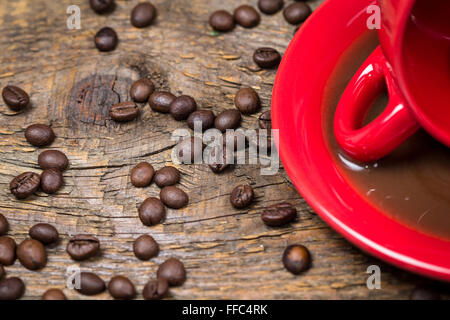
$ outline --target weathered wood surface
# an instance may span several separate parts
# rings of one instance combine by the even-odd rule
[[[134,164],[145,159],[157,168],[170,163],[170,154],[174,142],[170,140],[170,132],[187,124],[174,121],[170,116],[154,113],[146,105],[139,120],[128,124],[115,124],[108,119],[106,106],[129,98],[128,89],[133,80],[148,76],[161,88],[194,96],[202,108],[210,108],[217,112],[233,107],[233,95],[241,85],[251,85],[260,93],[265,111],[269,109],[275,71],[263,71],[256,69],[251,58],[254,48],[271,45],[283,53],[292,37],[294,27],[287,24],[280,13],[273,16],[262,16],[262,23],[255,29],[247,30],[237,27],[233,32],[218,36],[213,35],[207,24],[210,12],[222,8],[231,10],[245,1],[256,5],[257,0],[153,0],[159,13],[156,23],[147,29],[134,29],[129,22],[129,13],[137,1],[120,1],[112,14],[100,17],[91,11],[86,0],[1,0],[0,5],[0,87],[15,83],[31,94],[32,108],[15,116],[0,101],[0,211],[10,220],[10,234],[19,242],[25,238],[30,227],[39,221],[56,225],[63,239],[55,248],[50,248],[48,266],[40,272],[27,271],[17,262],[6,270],[9,276],[21,276],[27,285],[25,299],[38,298],[49,287],[64,288],[66,267],[76,265],[65,252],[68,236],[77,233],[94,233],[102,240],[102,256],[79,264],[83,270],[95,271],[106,281],[114,275],[125,274],[137,285],[139,293],[147,280],[154,277],[158,265],[169,257],[179,257],[187,267],[188,279],[184,286],[171,290],[171,297],[178,299],[231,299],[312,299],[407,298],[415,284],[429,281],[392,267],[366,255],[351,245],[322,221],[297,193],[283,170],[275,176],[260,176],[259,167],[240,165],[219,177],[203,165],[179,165],[183,175],[180,186],[190,195],[190,206],[181,210],[169,210],[165,223],[151,228],[143,226],[137,217],[137,207],[147,196],[158,196],[159,190],[154,184],[142,190],[130,185],[129,172]],[[24,128],[35,122],[50,123],[58,136],[50,148],[64,151],[70,157],[71,167],[64,173],[65,186],[54,196],[39,193],[25,201],[17,201],[9,192],[9,181],[23,171],[40,172],[36,162],[39,151],[24,140]],[[269,228],[263,225],[258,214],[262,206],[284,200],[294,203],[301,214],[297,222],[286,228]],[[292,276],[281,265],[281,254],[286,245],[296,242],[306,244],[313,256],[313,267],[302,276]],[[149,262],[139,262],[132,253],[132,240],[145,232],[154,236],[161,245],[161,255]],[[228,198],[232,187],[241,183],[251,183],[256,191],[256,203],[248,210],[232,210]],[[91,40],[96,31],[103,26],[112,26],[119,33],[120,45],[113,53],[99,53]],[[369,291],[366,286],[366,268],[374,263],[382,269],[382,289]],[[81,6],[82,30],[66,29],[66,7],[72,4]],[[243,127],[256,128],[257,115],[244,117]],[[70,299],[84,298],[75,292],[64,289]],[[310,1],[315,9],[321,1]],[[110,298],[107,293],[94,298]]]

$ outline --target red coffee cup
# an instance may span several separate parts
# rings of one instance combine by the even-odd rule
[[[334,131],[338,144],[353,158],[365,162],[375,161],[389,154],[421,127],[444,144],[450,147],[450,0],[377,0],[381,11],[382,23],[379,35],[381,46],[376,49],[356,73],[343,94],[335,114]],[[389,95],[389,103],[380,116],[366,126],[362,127],[366,114],[376,99],[386,88]]]

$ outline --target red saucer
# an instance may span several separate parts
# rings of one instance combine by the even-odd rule
[[[357,39],[367,31],[366,22],[369,15],[365,10],[376,0],[328,0],[313,14],[297,33],[285,54],[276,78],[272,101],[272,117],[273,127],[279,130],[279,153],[284,166],[293,183],[312,208],[332,227],[353,243],[367,252],[399,267],[418,273],[450,282],[450,242],[426,235],[401,224],[376,209],[358,194],[341,174],[327,146],[324,134],[323,90],[328,79],[343,52]]]

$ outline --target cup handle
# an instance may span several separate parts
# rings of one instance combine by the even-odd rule
[[[389,154],[419,129],[419,124],[408,108],[392,76],[390,66],[379,46],[369,57],[353,77],[343,94],[336,110],[334,122],[334,131],[338,144],[354,159],[365,162],[371,162],[379,159]],[[389,95],[389,102],[386,108],[377,118],[367,125],[362,127],[364,119],[378,96],[382,93],[386,87]]]

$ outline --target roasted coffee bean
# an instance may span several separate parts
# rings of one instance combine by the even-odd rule
[[[50,126],[43,124],[34,124],[27,127],[25,131],[25,137],[28,142],[34,146],[41,147],[50,145],[54,141],[55,137],[54,132]]]
[[[271,130],[272,129],[271,118],[271,111],[265,111],[260,115],[258,120],[259,126],[259,127],[263,129],[267,129]]]
[[[308,4],[307,4],[303,2],[295,2],[290,5],[284,9],[283,13],[284,17],[288,23],[295,25],[300,23],[304,21],[311,15],[312,11]]]
[[[140,206],[138,210],[140,220],[144,225],[148,226],[152,226],[160,223],[165,216],[166,210],[165,206],[163,204],[160,199],[154,197],[150,197],[145,200]]]
[[[209,22],[210,26],[214,29],[221,32],[227,32],[233,30],[235,26],[235,22],[234,18],[228,11],[224,10],[218,10],[213,13],[210,17]]]
[[[144,103],[147,102],[150,96],[154,91],[155,87],[153,83],[150,79],[144,78],[133,83],[130,89],[130,95],[133,100],[140,103]]]
[[[141,162],[134,167],[131,172],[131,183],[136,187],[147,187],[151,182],[153,178],[154,174],[154,169],[152,165],[146,162]]]
[[[109,114],[111,118],[115,121],[120,122],[128,122],[133,120],[137,118],[139,114],[139,109],[135,102],[123,102],[122,103],[116,104],[111,106]]]
[[[212,128],[214,125],[215,116],[213,112],[210,110],[198,110],[192,113],[191,113],[187,119],[187,123],[189,127],[193,130],[195,129],[195,125],[200,126],[201,131],[205,131],[208,129]]]
[[[239,185],[233,189],[230,195],[230,201],[232,205],[236,208],[240,209],[245,208],[251,205],[254,199],[254,192],[252,187],[248,185]]]
[[[99,294],[105,291],[106,287],[104,282],[100,277],[93,273],[89,272],[81,272],[80,275],[80,288],[75,290],[84,295],[90,296]]]
[[[286,269],[292,273],[296,275],[301,273],[309,268],[311,263],[311,259],[310,254],[307,248],[302,245],[291,245],[286,248],[283,254],[282,261]]]
[[[5,277],[6,273],[3,266],[0,264],[0,281]]]
[[[148,235],[140,235],[135,241],[133,245],[133,250],[135,255],[138,259],[143,260],[143,261],[148,260],[158,255],[159,251],[159,246],[152,236]]]
[[[185,282],[186,278],[186,271],[184,265],[180,260],[174,258],[170,258],[160,265],[157,271],[157,277],[166,279],[170,286],[180,286]]]
[[[169,285],[166,279],[164,278],[158,278],[155,280],[151,280],[145,285],[143,289],[142,294],[145,300],[158,300],[162,299],[167,296],[169,289]]]
[[[180,180],[180,172],[177,168],[170,166],[165,166],[157,171],[155,175],[155,183],[156,183],[158,187],[163,188],[163,187],[177,184]]]
[[[179,209],[187,205],[189,201],[188,195],[182,190],[174,186],[167,186],[163,188],[162,188],[160,192],[160,198],[163,203],[170,208],[177,209]]]
[[[53,226],[49,224],[45,223],[39,223],[30,228],[29,232],[29,236],[33,239],[39,241],[45,245],[52,244],[57,242],[59,238],[59,234],[56,228]]]
[[[149,100],[149,104],[152,110],[162,113],[169,113],[170,111],[170,106],[176,98],[174,95],[169,92],[165,91],[156,91],[150,96]]]
[[[57,169],[47,169],[42,172],[41,177],[41,187],[42,191],[48,194],[52,194],[57,192],[61,187],[63,183],[63,176],[61,172]]]
[[[0,236],[0,264],[6,266],[12,265],[14,263],[16,256],[16,242],[10,237],[6,236],[2,236],[1,238]]]
[[[112,278],[108,284],[108,290],[110,294],[114,299],[123,300],[130,300],[134,298],[136,294],[136,292],[134,284],[126,277],[122,276],[116,276]]]
[[[215,118],[214,126],[219,130],[223,132],[224,132],[228,129],[236,129],[240,125],[242,117],[240,112],[237,110],[226,110],[221,113]]]
[[[70,239],[67,245],[66,251],[71,257],[74,260],[80,261],[88,259],[98,254],[100,250],[100,241],[95,236],[86,234],[80,234],[76,235]]]
[[[281,56],[279,52],[276,50],[272,48],[266,47],[265,47],[257,49],[254,53],[253,58],[254,61],[259,67],[267,69],[273,68],[278,66],[281,60]]]
[[[258,25],[260,21],[260,14],[252,6],[246,5],[242,5],[235,9],[234,14],[234,18],[235,22],[245,28],[252,28]]]
[[[237,93],[234,100],[235,105],[240,112],[244,114],[251,114],[257,112],[260,108],[261,104],[260,99],[256,91],[251,88],[241,88]]]
[[[4,101],[9,108],[14,111],[20,111],[27,107],[30,101],[30,99],[27,93],[22,89],[16,86],[10,85],[7,86],[2,89],[2,96]]]
[[[101,14],[110,12],[114,9],[115,5],[115,4],[114,0],[90,0],[90,7],[97,13]]]
[[[7,233],[9,229],[9,225],[8,221],[4,215],[0,214],[0,236],[1,236]]]
[[[14,178],[10,183],[10,190],[13,195],[18,199],[24,199],[30,196],[37,191],[40,185],[40,177],[38,174],[31,172],[25,172]]]
[[[436,291],[433,288],[424,286],[417,286],[412,292],[410,296],[410,300],[441,300],[441,295]]]
[[[249,141],[250,145],[257,149],[258,150],[262,151],[263,150],[268,154],[270,153],[272,148],[273,142],[272,135],[272,131],[268,129],[256,129],[256,135],[250,137]]]
[[[217,145],[212,147],[210,151],[208,160],[208,164],[211,170],[215,173],[220,173],[224,171],[232,164],[233,160],[231,157],[227,157],[227,151],[226,146],[221,146]]]
[[[264,223],[269,226],[281,226],[289,223],[295,220],[297,216],[297,212],[296,208],[292,205],[288,203],[279,203],[266,208],[264,210],[261,214],[261,217]]]
[[[42,295],[41,300],[67,300],[67,299],[63,291],[59,289],[53,288],[54,289],[49,289]]]
[[[17,257],[22,265],[26,268],[30,270],[36,270],[41,269],[46,266],[47,260],[47,254],[44,245],[40,242],[36,240],[32,239],[26,239],[18,245],[16,252],[17,252]]]
[[[197,103],[196,103],[195,99],[190,96],[185,95],[181,95],[183,96],[178,97],[171,103],[170,108],[170,112],[173,118],[178,121],[185,120],[189,117],[189,115],[195,111],[196,111],[197,107]]]
[[[23,295],[25,291],[25,285],[21,279],[17,277],[10,277],[12,278],[8,278],[1,280],[0,281],[0,300],[16,300],[20,299]]]
[[[282,0],[259,0],[258,3],[258,8],[259,8],[261,12],[271,15],[276,13],[282,9],[284,5],[284,1]]]
[[[132,25],[137,28],[143,28],[148,26],[154,21],[157,12],[155,6],[149,2],[143,2],[135,6],[131,13],[131,18],[130,20]]]
[[[69,161],[67,157],[63,152],[56,150],[46,150],[41,153],[38,157],[38,163],[41,168],[45,170],[46,169],[53,169],[51,168],[57,169],[62,172],[68,167],[69,163]]]
[[[198,162],[202,160],[204,145],[201,139],[197,137],[190,137],[178,143],[175,148],[175,154],[180,162],[186,164],[190,164]]]
[[[105,52],[114,50],[117,46],[118,42],[118,38],[116,33],[113,28],[108,27],[104,27],[97,32],[94,38],[94,41],[96,46],[99,51],[105,51]]]

